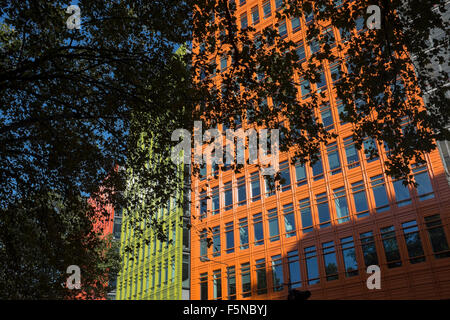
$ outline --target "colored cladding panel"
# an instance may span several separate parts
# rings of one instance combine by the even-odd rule
[[[330,104],[318,110],[327,129],[339,133],[335,141],[321,147],[318,162],[293,165],[290,153],[280,153],[280,161],[283,165],[283,184],[272,190],[256,165],[246,164],[239,173],[229,170],[213,170],[209,164],[204,168],[205,176],[201,179],[191,175],[192,189],[191,215],[202,219],[192,219],[191,238],[191,299],[287,299],[289,288],[311,291],[311,299],[385,299],[450,298],[450,192],[439,152],[435,150],[426,156],[426,165],[413,167],[414,179],[420,183],[420,187],[405,186],[385,175],[384,163],[387,153],[379,141],[367,140],[361,150],[356,149],[352,139],[352,124],[341,121],[342,105],[334,94],[332,76],[341,65],[330,64],[321,69],[322,79],[320,90],[330,97]],[[314,47],[315,43],[306,40],[304,26],[315,21],[311,15],[283,25],[281,32],[296,44],[301,63]],[[261,8],[259,22],[254,24],[257,33],[274,20],[273,11],[281,7],[282,1],[248,0],[238,7],[237,17],[251,17],[252,8]],[[382,281],[380,290],[369,290],[366,286],[366,266],[376,264],[381,267]],[[332,27],[327,29],[336,42],[340,42],[339,31]],[[371,158],[363,150],[371,148],[379,151],[379,156]],[[212,230],[221,230],[221,238],[217,239]],[[205,202],[200,214],[200,195]],[[207,246],[207,238],[211,238],[212,246]],[[310,99],[306,90],[302,98]],[[338,50],[334,44],[331,50]]]
[[[179,300],[186,297],[189,287],[185,280],[186,269],[185,264],[189,262],[189,237],[186,237],[186,229],[188,221],[184,219],[184,207],[178,205],[184,198],[183,185],[180,186],[176,194],[177,198],[172,197],[165,207],[158,210],[154,217],[164,224],[168,241],[164,242],[158,240],[155,231],[141,222],[141,227],[144,231],[144,236],[134,234],[134,228],[130,222],[139,212],[128,212],[124,209],[123,221],[121,229],[121,237],[122,267],[117,280],[117,300]],[[184,181],[184,165],[180,164],[178,172],[182,175],[181,180]],[[126,246],[133,248],[133,252],[123,252]]]
[[[146,245],[140,237],[135,236],[129,221],[125,221],[122,227],[122,238],[121,236],[122,250],[125,245],[130,245],[135,248],[133,254],[124,254],[124,259],[122,269],[119,275],[117,293],[116,299],[125,300],[181,300],[182,286],[183,228],[180,224],[180,218],[183,213],[183,208],[177,207],[172,210],[162,209],[163,215],[162,220],[168,228],[168,238],[174,242],[168,243],[163,243],[156,239],[155,231],[147,229],[144,232],[151,241]]]

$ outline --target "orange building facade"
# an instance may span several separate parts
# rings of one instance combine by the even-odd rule
[[[328,107],[317,110],[317,116],[328,128],[339,134],[336,140],[321,147],[320,161],[313,165],[292,165],[290,152],[280,154],[280,171],[284,184],[277,183],[277,190],[270,190],[256,165],[245,165],[239,174],[231,170],[214,172],[209,164],[201,177],[192,176],[192,214],[198,218],[192,219],[191,238],[191,299],[287,299],[289,289],[307,290],[311,292],[311,299],[435,299],[450,298],[450,191],[438,149],[427,155],[427,165],[412,168],[418,187],[406,186],[386,175],[383,163],[387,158],[383,143],[367,140],[364,145],[376,144],[380,157],[372,159],[361,150],[356,149],[352,140],[352,124],[343,122],[339,117],[340,108],[333,94],[332,65],[324,65],[326,82],[321,89],[326,91],[331,100]],[[254,25],[257,31],[272,25],[274,13],[281,0],[236,0],[238,21]],[[298,21],[286,21],[285,28],[287,37],[302,46],[306,56],[310,54],[310,48],[306,39],[305,16]],[[366,282],[369,276],[366,269],[370,265],[379,265],[381,274],[381,289],[368,289]],[[331,28],[336,41],[340,41],[339,31]],[[213,241],[209,247],[207,238]]]

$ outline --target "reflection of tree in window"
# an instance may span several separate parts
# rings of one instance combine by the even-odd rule
[[[265,259],[258,259],[260,260],[256,260],[255,266],[256,270],[257,284],[257,294],[263,294],[267,293],[267,281],[266,276]]]
[[[424,217],[426,225],[429,238],[435,258],[438,259],[443,258],[450,257],[450,253],[446,235],[445,231],[443,228],[441,219],[439,214],[435,215]]]
[[[325,272],[327,281],[330,281],[338,279],[338,272],[336,256],[334,243],[335,242],[331,241],[322,244],[322,248],[325,268]]]
[[[425,261],[425,258],[418,227],[416,222],[417,221],[413,220],[408,222],[402,223],[403,232],[405,241],[407,248],[411,264],[419,263]]]
[[[351,235],[350,237],[342,238],[341,241],[341,246],[344,263],[346,277],[350,277],[358,275],[358,264],[356,259],[356,255],[353,238]]]
[[[402,266],[401,258],[396,237],[395,236],[395,231],[393,226],[391,226],[380,229],[386,259],[388,268],[393,268]]]
[[[275,255],[277,256],[272,256],[272,270],[273,290],[274,292],[283,290],[283,268],[281,255]]]
[[[371,265],[378,265],[378,259],[376,247],[372,231],[367,231],[369,232],[361,233],[360,236],[361,246],[366,267],[367,267]]]

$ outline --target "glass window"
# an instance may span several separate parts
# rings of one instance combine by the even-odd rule
[[[308,80],[302,79],[300,82],[300,86],[302,99],[306,99],[307,95],[308,97],[310,93],[310,88],[311,88]]]
[[[358,275],[358,267],[355,250],[353,238],[352,236],[344,238],[340,240],[345,269],[346,277],[350,277]]]
[[[339,117],[340,121],[340,124],[343,125],[348,122],[343,120],[343,117],[347,115],[347,113],[345,109],[345,107],[341,100],[337,100],[336,103]]]
[[[267,219],[268,217],[269,233],[269,238],[271,242],[280,240],[279,233],[279,228],[277,212],[277,208],[273,208],[273,209],[268,210]]]
[[[341,66],[339,62],[335,62],[335,63],[330,64],[330,67],[331,81],[334,83],[340,79],[341,75]]]
[[[214,187],[212,190],[212,215],[215,215],[219,213],[220,211],[220,204],[219,191],[219,187]]]
[[[327,146],[328,161],[330,169],[332,175],[334,175],[340,172],[341,172],[341,165],[339,157],[338,148],[337,143],[335,142],[328,145]]]
[[[281,191],[283,192],[291,189],[291,183],[289,167],[289,163],[288,161],[285,161],[281,162],[279,167],[280,169],[280,181]]]
[[[174,283],[175,279],[175,273],[176,275],[175,266],[175,261],[176,260],[172,259],[171,264],[171,282]]]
[[[247,14],[245,13],[240,16],[241,29],[246,29],[248,26]]]
[[[162,263],[159,263],[158,268],[158,279],[157,286],[159,287],[161,286],[162,278]]]
[[[168,262],[166,259],[164,267],[164,283],[167,284],[168,280]]]
[[[293,204],[291,203],[289,204],[283,205],[284,224],[285,226],[285,235],[287,239],[296,235],[296,231],[295,218]]]
[[[277,256],[272,256],[272,273],[273,279],[272,277],[273,283],[273,291],[275,292],[284,290],[283,289],[283,268],[281,255],[275,255]]]
[[[345,190],[345,187],[341,187],[333,190],[334,196],[334,201],[338,223],[342,223],[348,221],[349,221],[349,212]]]
[[[419,199],[421,201],[429,199],[434,198],[433,188],[432,187],[428,172],[426,166],[414,166],[412,170],[414,174],[414,179],[417,184],[417,188],[416,188]]]
[[[285,38],[287,36],[287,32],[286,21],[284,21],[280,23],[278,27],[278,31],[281,38]]]
[[[227,267],[227,282],[228,296],[228,300],[236,300],[236,280],[235,267],[233,266],[229,267]]]
[[[187,219],[183,219],[183,228],[182,232],[183,240],[183,249],[189,249],[190,247],[190,230],[188,226],[188,221]]]
[[[200,171],[199,176],[201,181],[206,179],[207,173],[207,169],[206,164],[202,164],[201,166],[200,164]]]
[[[208,230],[204,229],[200,232],[200,256],[203,257],[207,257],[207,248],[208,250],[207,241],[207,231]]]
[[[156,269],[154,265],[152,268],[152,284],[151,286],[153,290],[155,286],[156,274]]]
[[[241,206],[246,204],[246,190],[245,177],[242,177],[237,180],[238,190],[238,206]]]
[[[338,279],[338,269],[335,248],[334,243],[335,242],[331,241],[322,244],[322,248],[324,261],[325,271],[327,281],[330,281]]]
[[[221,270],[214,270],[213,273],[213,298],[216,300],[221,300],[222,298],[222,294],[221,275]]]
[[[425,261],[424,253],[417,223],[415,220],[413,220],[408,222],[402,223],[403,232],[408,252],[409,258],[410,263],[413,264]]]
[[[304,165],[299,162],[298,162],[295,167],[296,177],[297,187],[307,184],[307,180],[306,169]]]
[[[201,274],[200,275],[200,300],[208,300],[208,273],[203,273]]]
[[[273,179],[269,178],[268,176],[264,176],[265,188],[265,193],[266,197],[269,197],[275,195],[275,187]]]
[[[435,215],[424,217],[429,238],[435,258],[438,259],[443,258],[450,257],[450,252],[445,231],[442,225],[439,213]]]
[[[295,17],[291,18],[291,20],[292,32],[294,33],[299,30],[300,30],[301,26],[300,19],[298,17]]]
[[[259,10],[258,6],[256,6],[251,9],[251,13],[253,25],[257,25],[255,24],[259,23]]]
[[[363,254],[365,265],[367,267],[371,265],[378,265],[378,259],[376,247],[374,238],[373,233],[372,231],[367,231],[369,232],[361,233],[360,236],[361,246]]]
[[[359,16],[355,21],[356,30],[359,31],[363,29],[365,25],[365,20],[363,16]]]
[[[310,43],[309,41],[311,55],[312,55],[320,51],[320,45],[317,39],[315,38],[314,38],[310,40]]]
[[[232,183],[230,182],[224,184],[224,196],[225,204],[224,211],[226,211],[232,209],[233,205],[233,200],[232,187]]]
[[[251,281],[250,264],[248,263],[243,263],[245,264],[241,264],[241,274],[242,292],[242,296],[243,298],[252,296],[251,295]]]
[[[259,49],[261,46],[262,45],[261,40],[261,35],[262,34],[258,33],[256,35],[255,33],[254,40],[254,45],[256,49]],[[247,108],[247,112],[252,111],[254,110],[248,109]],[[262,79],[257,79],[260,80]]]
[[[334,7],[336,8],[343,4],[343,0],[334,0],[333,3]]]
[[[396,202],[398,207],[400,207],[411,204],[411,199],[409,191],[408,186],[403,184],[403,180],[396,180],[398,181],[393,181],[393,183],[395,194]]]
[[[260,260],[256,260],[255,267],[256,271],[257,285],[257,294],[263,294],[267,293],[267,285],[266,272],[265,259],[258,259]]]
[[[221,57],[220,61],[221,71],[223,72],[227,67],[227,56],[222,56],[224,57]]]
[[[299,59],[297,60],[300,61],[300,62],[306,59],[305,49],[304,46],[303,42],[299,42],[298,44],[297,42],[297,46],[295,50],[295,51]]]
[[[276,10],[278,10],[282,8],[283,6],[283,0],[275,0],[275,6]]]
[[[262,214],[260,213],[253,215],[253,222],[254,232],[255,246],[261,245],[264,244],[263,224],[262,221]]]
[[[114,239],[120,240],[121,232],[122,218],[117,216],[114,217],[114,222],[113,231]]]
[[[261,198],[260,182],[259,177],[259,172],[255,172],[250,175],[251,188],[251,198],[252,202],[254,202],[260,200]]]
[[[364,151],[365,155],[365,158],[368,163],[372,162],[378,159],[378,155],[377,157],[378,151],[377,144],[373,138],[366,138],[363,142]]]
[[[226,253],[233,253],[234,251],[234,234],[233,221],[232,221],[225,224],[226,245]]]
[[[289,280],[290,288],[292,289],[296,288],[301,287],[302,283],[301,282],[301,277],[299,259],[298,252],[296,249],[295,251],[291,251],[287,253],[288,264],[289,276]]]
[[[207,196],[206,191],[202,191],[204,192],[201,192],[199,197],[200,201],[200,219],[203,219],[207,217]]]
[[[311,285],[316,284],[320,282],[320,279],[318,263],[316,251],[316,247],[315,246],[311,246],[304,249],[305,254],[306,266],[307,270],[308,284]]]
[[[369,215],[369,211],[368,206],[366,194],[363,181],[357,181],[359,182],[352,183],[351,188],[352,186],[352,191],[355,208],[357,217],[360,218],[365,217]]]
[[[317,161],[313,164],[311,165],[313,173],[313,180],[315,181],[319,180],[323,178],[323,167],[321,157],[319,156]]]
[[[316,195],[316,201],[319,218],[320,228],[322,228],[330,226],[330,216],[328,202],[327,196],[326,192]]]
[[[221,256],[220,255],[221,250],[220,231],[220,227],[218,226],[212,228],[212,232],[213,248],[213,257]]]
[[[385,253],[388,268],[400,267],[402,264],[399,250],[397,240],[395,236],[395,231],[393,226],[391,226],[380,229],[381,236]]]
[[[341,39],[341,41],[345,43],[345,42],[349,40],[351,36],[351,33],[348,29],[344,27],[339,27],[339,32]]]
[[[174,222],[172,222],[172,227],[171,225],[172,233],[172,245],[175,245],[176,241],[176,223]]]
[[[312,10],[310,13],[305,13],[305,20],[306,24],[312,23],[314,19],[314,14]]]
[[[319,78],[317,83],[316,84],[319,93],[320,92],[326,89],[327,84],[325,74],[322,68],[319,73]]]
[[[320,107],[320,112],[323,126],[327,131],[335,129],[334,128],[334,122],[330,106],[329,104],[325,104]]]
[[[267,1],[263,2],[263,9],[264,19],[265,19],[271,16],[271,4],[270,0],[265,0]]]
[[[385,186],[385,181],[383,176],[382,175],[378,175],[378,176],[371,177],[371,183],[373,195],[375,199],[376,208],[376,212],[383,212],[389,210],[390,208],[388,199]]]
[[[217,164],[217,160],[212,160],[211,167],[213,177],[218,177],[219,169],[219,165]]]
[[[301,218],[303,233],[305,233],[309,232],[313,230],[313,222],[312,218],[311,207],[309,198],[306,198],[299,201],[300,214]]]
[[[344,138],[344,145],[348,169],[352,169],[359,166],[360,165],[359,160],[359,156],[356,148],[355,143],[352,138],[353,137],[346,137],[348,138]]]
[[[239,224],[240,244],[240,248],[241,250],[246,249],[249,247],[248,227],[248,223],[247,218],[241,218],[243,219],[239,219]]]

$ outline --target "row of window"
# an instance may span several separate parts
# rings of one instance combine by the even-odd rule
[[[363,141],[362,158],[356,147],[356,142],[354,142],[351,136],[350,136],[343,139],[343,148],[345,156],[346,165],[349,170],[359,167],[361,159],[364,159],[368,162],[373,162],[379,158],[374,156],[370,157],[372,152],[378,152],[377,144],[374,139],[368,138]],[[341,172],[341,160],[342,156],[338,150],[338,143],[335,141],[326,145],[324,150],[327,154],[328,165],[330,170],[331,175],[333,175]],[[334,128],[334,121],[330,107],[321,109],[321,113],[322,121],[325,128],[329,130]],[[323,177],[323,168],[322,159],[319,155],[318,161],[312,165],[313,175],[316,181],[317,180]],[[207,175],[207,167],[204,163],[200,168],[199,179],[202,181],[206,179]],[[219,164],[213,163],[210,168],[212,176],[217,176],[219,171]],[[287,161],[280,163],[280,169],[283,173],[288,166]],[[225,172],[229,170],[229,166],[223,165],[222,170]]]
[[[332,26],[328,26],[323,29],[322,36],[324,43],[332,48],[336,47],[336,38]],[[258,24],[260,20],[260,13],[259,6],[257,5],[251,9],[251,23],[254,25]],[[317,37],[316,37],[308,41],[311,55],[314,54],[320,50],[320,44]],[[301,19],[297,17],[290,18],[290,22],[292,33],[295,33],[301,29]],[[272,8],[270,0],[265,0],[262,6],[264,15],[264,19],[271,17],[272,12]],[[288,33],[287,24],[286,20],[278,23],[278,32],[281,37],[286,37]],[[300,61],[306,58],[303,43],[303,41],[300,41],[296,50],[298,56]],[[364,17],[360,16],[355,21],[356,31],[359,32],[364,28],[365,24]],[[244,29],[249,25],[247,12],[241,13],[240,20],[241,28]],[[222,72],[226,70],[228,66],[228,57],[225,55],[220,58],[220,71]],[[339,30],[342,41],[348,40],[351,35],[351,31],[341,28]],[[307,25],[312,22],[314,18],[313,13],[304,16],[305,25]],[[261,33],[256,33],[254,37],[255,44],[259,47]],[[277,10],[281,8],[282,4],[281,1],[276,1],[276,6]],[[199,76],[202,81],[205,77],[205,72]],[[204,51],[204,44],[201,44],[201,51]],[[215,61],[211,61],[211,65],[215,65]],[[213,77],[215,74],[215,66],[213,72]]]
[[[359,167],[362,159],[369,163],[378,159],[379,149],[378,142],[372,138],[368,138],[364,139],[361,152],[357,151],[356,144],[351,135],[343,138],[341,142],[336,141],[328,143],[323,147],[326,153],[330,175],[341,173],[343,164],[349,170]],[[325,129],[329,131],[335,129],[335,122],[332,108],[329,103],[321,106],[318,112],[319,117]],[[323,178],[323,165],[321,155],[319,155],[318,160],[312,167],[314,181]],[[346,123],[342,119],[342,115],[345,115],[344,105],[339,101],[337,101],[337,112],[339,115],[341,125]],[[199,178],[201,181],[207,178],[208,166],[204,164],[200,167]],[[211,175],[217,177],[219,170],[219,164],[213,162],[209,170]],[[224,172],[230,170],[230,165],[223,164],[221,170]],[[402,129],[409,125],[408,121],[404,118]],[[384,143],[384,150],[389,155],[389,149],[386,143]],[[223,163],[226,163],[226,154],[224,151],[223,156]],[[238,150],[237,157],[241,156],[242,150]],[[279,139],[284,139],[281,135]],[[339,152],[340,148],[344,152]],[[347,163],[342,164],[343,160]],[[282,163],[280,166],[286,164]]]
[[[143,262],[145,258],[149,259],[153,256],[156,256],[156,253],[162,253],[163,247],[168,249],[170,243],[173,248],[176,244],[177,238],[177,231],[178,227],[175,221],[172,221],[170,229],[167,229],[167,241],[164,242],[157,239],[156,235],[153,235],[152,240],[146,245],[141,245],[140,248],[136,248],[134,253],[128,253],[128,254],[124,261],[123,269],[125,273],[131,271],[135,265],[138,265],[139,261]],[[189,235],[188,237],[189,230],[185,228],[183,230],[183,242],[186,241],[183,245],[189,245]]]
[[[175,257],[171,258],[152,266],[151,269],[141,273],[137,276],[138,281],[135,279],[126,280],[119,286],[121,295],[119,299],[134,299],[138,298],[138,295],[142,297],[152,294],[161,289],[162,286],[166,286],[175,283],[176,272]],[[190,288],[189,280],[189,266],[190,266],[188,254],[183,254],[182,269],[182,288]],[[121,288],[127,288],[127,284],[133,284],[133,288],[129,287],[127,292]]]
[[[260,175],[258,171],[250,174],[248,183],[244,176],[237,179],[237,187],[233,188],[231,181],[225,183],[221,193],[218,186],[211,188],[209,197],[206,189],[199,193],[199,213],[200,219],[206,218],[209,213],[213,216],[247,204],[247,200],[254,202],[261,200],[261,190]],[[358,218],[369,215],[369,206],[364,180],[351,183],[350,190],[346,190],[343,186],[332,190],[331,199],[334,203],[336,217],[339,223],[347,221],[350,211],[349,204],[347,198],[347,192],[351,194],[353,199],[355,212]],[[435,198],[431,182],[426,166],[416,166],[413,168],[414,180],[418,184],[416,189],[408,185],[404,185],[402,180],[392,181],[392,193],[391,198],[398,207],[402,207],[412,203],[412,195],[416,194],[419,201]],[[370,177],[369,183],[375,204],[374,211],[378,213],[389,210],[391,206],[383,174]],[[264,182],[265,187],[264,196],[269,197],[273,196],[276,190],[283,192],[290,190],[292,185],[289,161],[280,162],[280,180],[275,188],[272,182],[265,177]],[[330,222],[329,198],[326,192],[315,195],[314,200],[317,210],[321,227],[328,226]],[[312,225],[311,209],[306,213],[307,208],[311,207],[309,197],[299,201],[303,229]],[[329,165],[331,170],[331,175],[341,171],[339,159],[336,146],[332,146],[328,150]],[[307,184],[307,171],[305,165],[297,164],[295,168],[295,186],[300,187]],[[352,146],[347,146],[346,150],[348,165],[353,166],[359,165],[356,149]],[[320,160],[312,166],[311,174],[314,181],[323,179],[323,168]],[[247,199],[247,182],[250,186],[249,199]]]
[[[311,246],[303,248],[303,257],[300,259],[298,250],[289,251],[284,259],[279,255],[270,256],[268,271],[265,258],[255,260],[252,265],[248,262],[240,264],[240,297],[237,296],[236,267],[231,265],[226,268],[226,299],[246,298],[254,294],[258,295],[267,293],[270,289],[273,292],[281,291],[285,288],[295,288],[317,284],[321,281],[332,281],[344,277],[352,277],[358,275],[362,266],[380,265],[381,261],[379,254],[384,251],[384,263],[388,269],[399,267],[407,261],[411,264],[424,262],[429,256],[433,256],[437,259],[450,257],[450,252],[445,232],[439,214],[425,217],[425,227],[433,255],[426,256],[421,236],[426,232],[420,232],[416,221],[412,220],[402,223],[401,233],[396,233],[393,226],[388,226],[380,229],[379,234],[380,241],[376,241],[373,231],[369,231],[359,234],[359,245],[352,236],[341,238],[338,243],[331,241],[321,243],[321,247]],[[222,269],[213,270],[212,278],[213,290],[213,299],[222,299]],[[200,299],[209,299],[208,278],[208,273],[200,273]],[[407,256],[403,257],[399,248],[399,241],[402,237],[406,248]],[[267,275],[271,275],[271,283],[268,282]],[[302,268],[306,277],[302,280]],[[359,252],[364,262],[359,261]],[[255,279],[253,284],[251,278]]]
[[[175,267],[175,260],[172,260],[170,264],[170,279],[169,278],[169,260],[165,260],[165,262],[160,262],[157,266],[153,266],[151,271],[147,271],[139,276],[139,281],[132,281],[133,285],[134,293],[129,290],[128,295],[125,292],[124,295],[132,299],[131,294],[135,299],[138,294],[138,288],[140,288],[140,292],[151,290],[155,290],[163,285],[167,285],[170,281],[170,283],[174,283],[176,274]],[[126,282],[123,286],[126,287]]]

